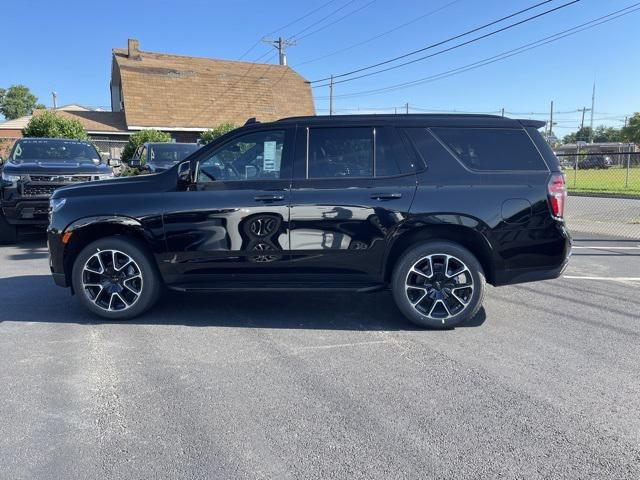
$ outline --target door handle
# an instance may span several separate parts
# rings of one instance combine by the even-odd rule
[[[401,193],[374,193],[370,195],[371,200],[372,199],[379,200],[386,200],[399,199],[403,196],[402,195]]]
[[[285,196],[282,194],[265,194],[263,195],[258,195],[254,196],[254,200],[257,201],[275,201],[284,200]]]

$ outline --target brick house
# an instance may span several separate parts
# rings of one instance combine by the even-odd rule
[[[129,39],[127,49],[113,49],[110,90],[112,113],[122,112],[129,131],[152,128],[168,132],[178,141],[195,141],[200,132],[226,122],[242,125],[248,118],[254,117],[260,121],[270,121],[289,116],[316,114],[310,84],[291,68],[286,66],[183,56],[141,51],[137,40]]]
[[[91,110],[86,108],[60,108],[56,111],[61,115],[79,120],[94,140],[125,140],[136,131],[152,128],[170,133],[176,141],[195,142],[202,131],[227,123],[242,125],[249,118],[254,117],[260,121],[269,121],[290,116],[315,114],[312,92],[308,82],[288,66],[202,58],[141,51],[137,40],[129,39],[127,49],[113,49],[110,87],[112,111]],[[19,137],[30,116],[0,124],[0,137]]]

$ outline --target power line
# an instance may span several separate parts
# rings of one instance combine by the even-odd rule
[[[430,11],[420,16],[386,31],[376,35],[367,39],[351,45],[329,53],[303,62],[296,64],[295,67],[311,63],[345,52],[363,45],[394,32],[419,21],[440,11],[445,9],[450,6],[461,1],[462,0],[453,0],[440,7]]]
[[[285,25],[278,28],[266,34],[257,41],[238,58],[240,60],[242,59],[256,47],[261,43],[263,37],[266,36],[272,35],[283,30],[308,17],[332,3],[337,0],[330,0],[290,22]]]
[[[497,34],[541,17],[576,3],[581,0],[573,0],[564,4],[529,17],[501,28],[444,49],[431,54],[427,55],[389,67],[338,81],[334,81],[334,84],[343,83],[371,76],[398,68],[421,61],[454,50]],[[326,85],[326,84],[313,86],[318,88]]]
[[[381,62],[347,72],[337,75],[333,75],[334,79],[344,77],[390,63],[398,60],[444,44],[483,29],[487,27],[518,15],[525,12],[536,8],[554,0],[545,0],[527,8],[514,13],[460,34],[416,50],[407,53]],[[310,83],[316,83],[328,80],[331,77],[326,77],[320,79],[311,81]]]
[[[328,14],[324,17],[309,25],[297,33],[288,38],[299,38],[300,35],[310,29],[321,23],[325,20],[344,9],[348,6],[357,0],[349,0],[348,2],[335,10]]]
[[[366,8],[378,0],[370,0],[369,2],[362,6],[325,25],[302,36],[294,36],[295,40],[300,40],[306,38],[327,28],[362,10]]]
[[[405,82],[376,89],[334,96],[334,98],[351,98],[397,90],[438,80],[494,63],[538,47],[542,46],[595,27],[639,10],[640,1],[629,6],[565,30],[518,47],[478,61],[453,69],[409,82]],[[326,96],[322,96],[315,99],[326,99]]]

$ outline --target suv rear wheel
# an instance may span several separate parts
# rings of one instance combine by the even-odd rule
[[[473,254],[459,244],[443,241],[424,243],[414,247],[402,255],[396,264],[392,278],[392,289],[395,302],[406,317],[417,325],[435,328],[453,328],[475,316],[481,307],[485,290],[485,279],[482,267]]]
[[[162,286],[155,266],[151,257],[140,242],[126,237],[115,236],[98,240],[85,247],[75,260],[72,272],[72,281],[74,289],[80,300],[90,311],[102,317],[113,320],[123,320],[136,317],[152,307],[159,297]]]
[[[9,223],[8,222],[2,212],[0,210],[0,245],[5,245],[12,244],[16,243],[17,239],[17,230],[16,226]]]

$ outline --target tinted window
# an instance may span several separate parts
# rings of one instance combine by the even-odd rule
[[[28,161],[28,160],[51,161],[93,162],[92,163],[100,162],[100,157],[97,151],[93,145],[86,143],[74,141],[29,140],[24,140],[16,143],[13,151],[12,158],[15,162]]]
[[[528,135],[522,129],[470,128],[432,128],[431,130],[457,157],[464,165],[473,170],[490,171],[527,170],[546,170],[546,165]]]
[[[150,146],[150,161],[157,164],[173,164],[182,160],[198,149],[198,145],[194,144],[175,144],[167,143],[165,144],[156,144]]]
[[[312,128],[309,132],[308,169],[308,178],[315,178],[373,177],[373,128],[364,128]]]
[[[276,179],[281,178],[281,164],[285,135],[283,130],[259,132],[244,135],[235,139],[212,151],[208,157],[201,161],[198,170],[198,182]]]
[[[456,160],[451,155],[432,135],[426,128],[406,128],[405,132],[417,150],[425,166],[431,166],[436,165],[442,168]],[[433,175],[432,171],[429,176]]]
[[[395,128],[387,127],[376,128],[375,177],[392,176],[400,174],[414,173],[416,170],[415,160],[416,162],[415,154],[411,153],[398,133]]]
[[[390,134],[389,130],[385,128],[376,129],[375,140],[376,138],[375,157],[375,176],[378,177],[398,175],[401,173],[400,169],[396,160],[396,156],[398,155],[397,147]]]

